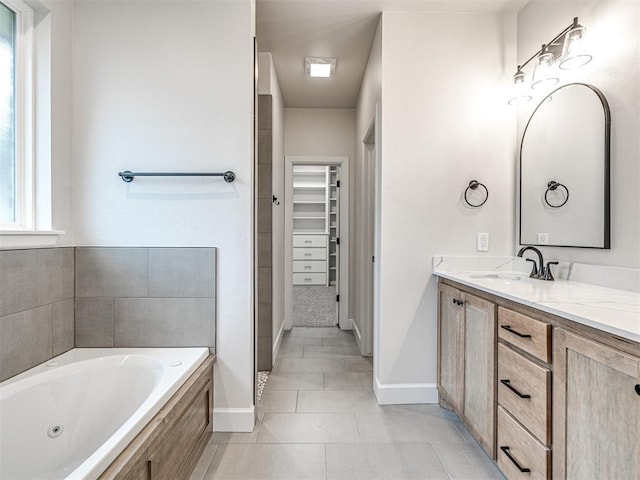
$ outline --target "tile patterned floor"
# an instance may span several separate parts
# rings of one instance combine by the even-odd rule
[[[372,367],[370,358],[360,357],[352,334],[335,328],[295,328],[283,338],[277,361],[265,387],[258,409],[258,421],[252,433],[214,433],[192,475],[191,480],[269,480],[273,479],[312,480],[442,479],[453,480],[505,480],[502,475],[455,415],[435,405],[378,405],[372,390]]]

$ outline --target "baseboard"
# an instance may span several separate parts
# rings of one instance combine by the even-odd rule
[[[213,430],[217,432],[252,432],[255,424],[255,410],[253,406],[248,408],[214,408],[213,413]]]
[[[377,378],[374,378],[374,390],[377,400],[380,405],[404,404],[438,404],[438,393],[436,383],[412,384],[381,384]]]
[[[273,341],[272,352],[272,363],[275,364],[276,359],[281,343],[282,339],[285,329],[285,322],[283,321],[278,332],[276,336],[275,341]]]
[[[352,330],[354,333],[355,338],[356,336],[356,341],[359,347],[362,343],[362,336],[360,331],[354,319],[350,319],[350,322],[352,326]]]

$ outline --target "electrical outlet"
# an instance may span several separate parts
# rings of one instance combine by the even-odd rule
[[[548,245],[549,243],[549,234],[547,233],[538,233],[537,236],[537,240],[538,245]]]
[[[477,236],[477,251],[489,251],[489,233],[478,233]]]

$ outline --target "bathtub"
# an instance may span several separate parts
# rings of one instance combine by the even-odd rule
[[[208,355],[208,348],[82,348],[69,351],[0,384],[0,480],[38,479],[95,479],[103,472],[145,426],[196,369]]]

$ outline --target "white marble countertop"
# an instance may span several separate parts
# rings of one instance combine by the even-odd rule
[[[567,280],[544,281],[529,278],[527,267],[522,260],[511,257],[486,257],[481,260],[455,258],[454,257],[434,257],[433,273],[438,276],[561,317],[640,343],[640,292],[615,289]]]

